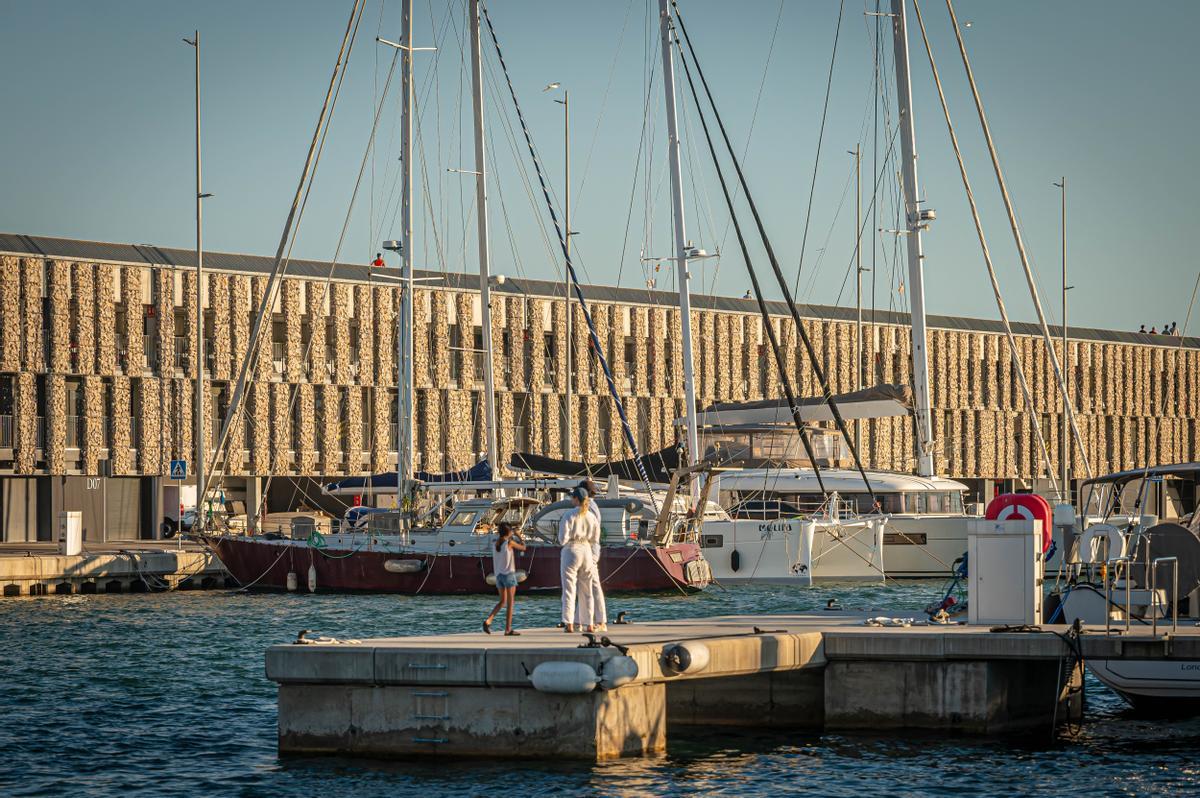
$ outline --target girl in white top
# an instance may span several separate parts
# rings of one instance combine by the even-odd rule
[[[515,592],[518,582],[515,563],[514,551],[525,551],[526,547],[520,535],[511,523],[501,523],[498,530],[498,538],[494,544],[493,563],[493,570],[500,599],[482,624],[485,633],[491,634],[491,625],[496,615],[502,607],[506,607],[506,635],[520,635],[512,629],[515,596]]]
[[[560,559],[562,594],[561,616],[564,632],[571,633],[576,631],[575,616],[577,594],[580,604],[580,617],[587,620],[587,632],[594,632],[591,580],[596,567],[593,557],[591,543],[593,539],[599,540],[599,521],[589,509],[591,502],[586,489],[577,487],[571,493],[574,508],[564,515],[559,527],[558,542],[561,547]]]

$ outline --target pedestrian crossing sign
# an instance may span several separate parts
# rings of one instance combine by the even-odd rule
[[[181,481],[186,479],[187,469],[187,465],[186,460],[171,460],[169,473],[171,479]]]

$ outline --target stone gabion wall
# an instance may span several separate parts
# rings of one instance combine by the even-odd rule
[[[2,255],[0,259],[0,376],[13,379],[13,446],[9,460],[0,459],[0,472],[32,475],[74,473],[158,474],[172,457],[192,458],[195,333],[190,308],[199,294],[193,273],[187,269]],[[1166,337],[1139,343],[1070,340],[1068,376],[1083,446],[1061,440],[1061,396],[1044,341],[1023,335],[1017,341],[1036,406],[1026,409],[1004,336],[993,332],[934,329],[928,342],[939,471],[960,478],[1030,477],[1041,472],[1033,425],[1041,425],[1052,459],[1069,443],[1075,474],[1108,472],[1146,463],[1197,460],[1200,410],[1200,351]],[[333,475],[395,468],[396,321],[400,299],[396,287],[287,278],[260,341],[245,409],[232,428],[228,473]],[[570,342],[563,299],[504,290],[492,294],[500,457],[505,462],[523,434],[532,449],[556,457],[565,452],[561,432],[567,382],[566,348],[573,354],[573,449],[576,457],[627,456],[616,404],[609,396],[580,307],[574,305]],[[431,470],[469,467],[481,454],[482,384],[476,380],[473,349],[478,297],[475,292],[419,287],[414,305],[415,464]],[[652,450],[673,440],[673,420],[683,414],[683,361],[677,308],[596,302],[589,306],[636,440]],[[781,395],[764,328],[748,302],[746,312],[694,310],[694,361],[700,405]],[[867,384],[910,380],[908,328],[892,325],[866,326],[860,363],[854,360],[855,328],[850,322],[806,318],[803,325],[835,392],[852,390],[860,364]],[[227,398],[245,355],[266,280],[262,275],[210,272],[206,292],[212,347],[210,382]],[[909,419],[876,419],[858,423],[864,458],[872,468],[910,470],[914,463]],[[819,387],[791,318],[771,320],[798,394],[813,396]],[[82,438],[78,448],[67,447],[66,396],[80,396]],[[277,367],[270,335],[277,323],[283,330],[281,367]],[[182,337],[183,364],[175,364],[175,336]],[[176,329],[176,311],[184,309],[185,324]]]

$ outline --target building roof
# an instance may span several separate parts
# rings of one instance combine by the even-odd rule
[[[111,243],[0,232],[0,254],[120,264],[195,267],[195,251],[147,244]],[[376,271],[365,264],[320,261],[293,258],[288,262],[286,276],[322,280],[331,275],[336,280],[367,282]],[[1117,343],[1200,348],[1200,337],[1182,339],[1125,331],[1075,327],[1068,328],[1071,339]],[[679,301],[675,292],[593,285],[585,285],[582,292],[592,301],[675,307]],[[257,274],[270,274],[275,259],[267,256],[204,251],[206,269]],[[962,331],[1003,333],[1003,324],[998,320],[931,314],[926,319],[929,328]],[[562,282],[508,277],[503,285],[492,288],[496,293],[554,297],[562,297]],[[757,314],[756,301],[715,295],[692,294],[693,309]],[[802,317],[842,321],[856,321],[856,308],[802,303],[797,306]],[[415,277],[440,277],[449,289],[478,290],[478,275],[468,273],[416,270]],[[909,325],[909,313],[875,310],[874,317],[879,324]],[[1040,326],[1027,322],[1014,322],[1013,329],[1015,334],[1040,336]],[[768,312],[781,316],[789,314],[785,302],[768,302]],[[1060,338],[1061,327],[1051,325],[1051,334]]]

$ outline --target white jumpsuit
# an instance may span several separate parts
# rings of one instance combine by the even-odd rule
[[[575,624],[576,602],[578,596],[581,617],[593,617],[591,583],[592,575],[595,570],[590,540],[599,536],[599,521],[590,513],[580,513],[578,508],[574,508],[563,517],[559,527],[558,542],[561,547],[560,557],[562,596],[561,619],[564,625]]]
[[[606,602],[601,582],[600,569],[601,547],[601,511],[593,499],[589,504],[589,514],[593,515],[597,523],[594,538],[590,540],[594,566],[592,573],[593,577],[590,584],[593,612],[590,620],[584,616],[581,607],[577,605],[576,612],[576,625],[585,626],[589,623],[596,626],[607,624],[607,613]]]

